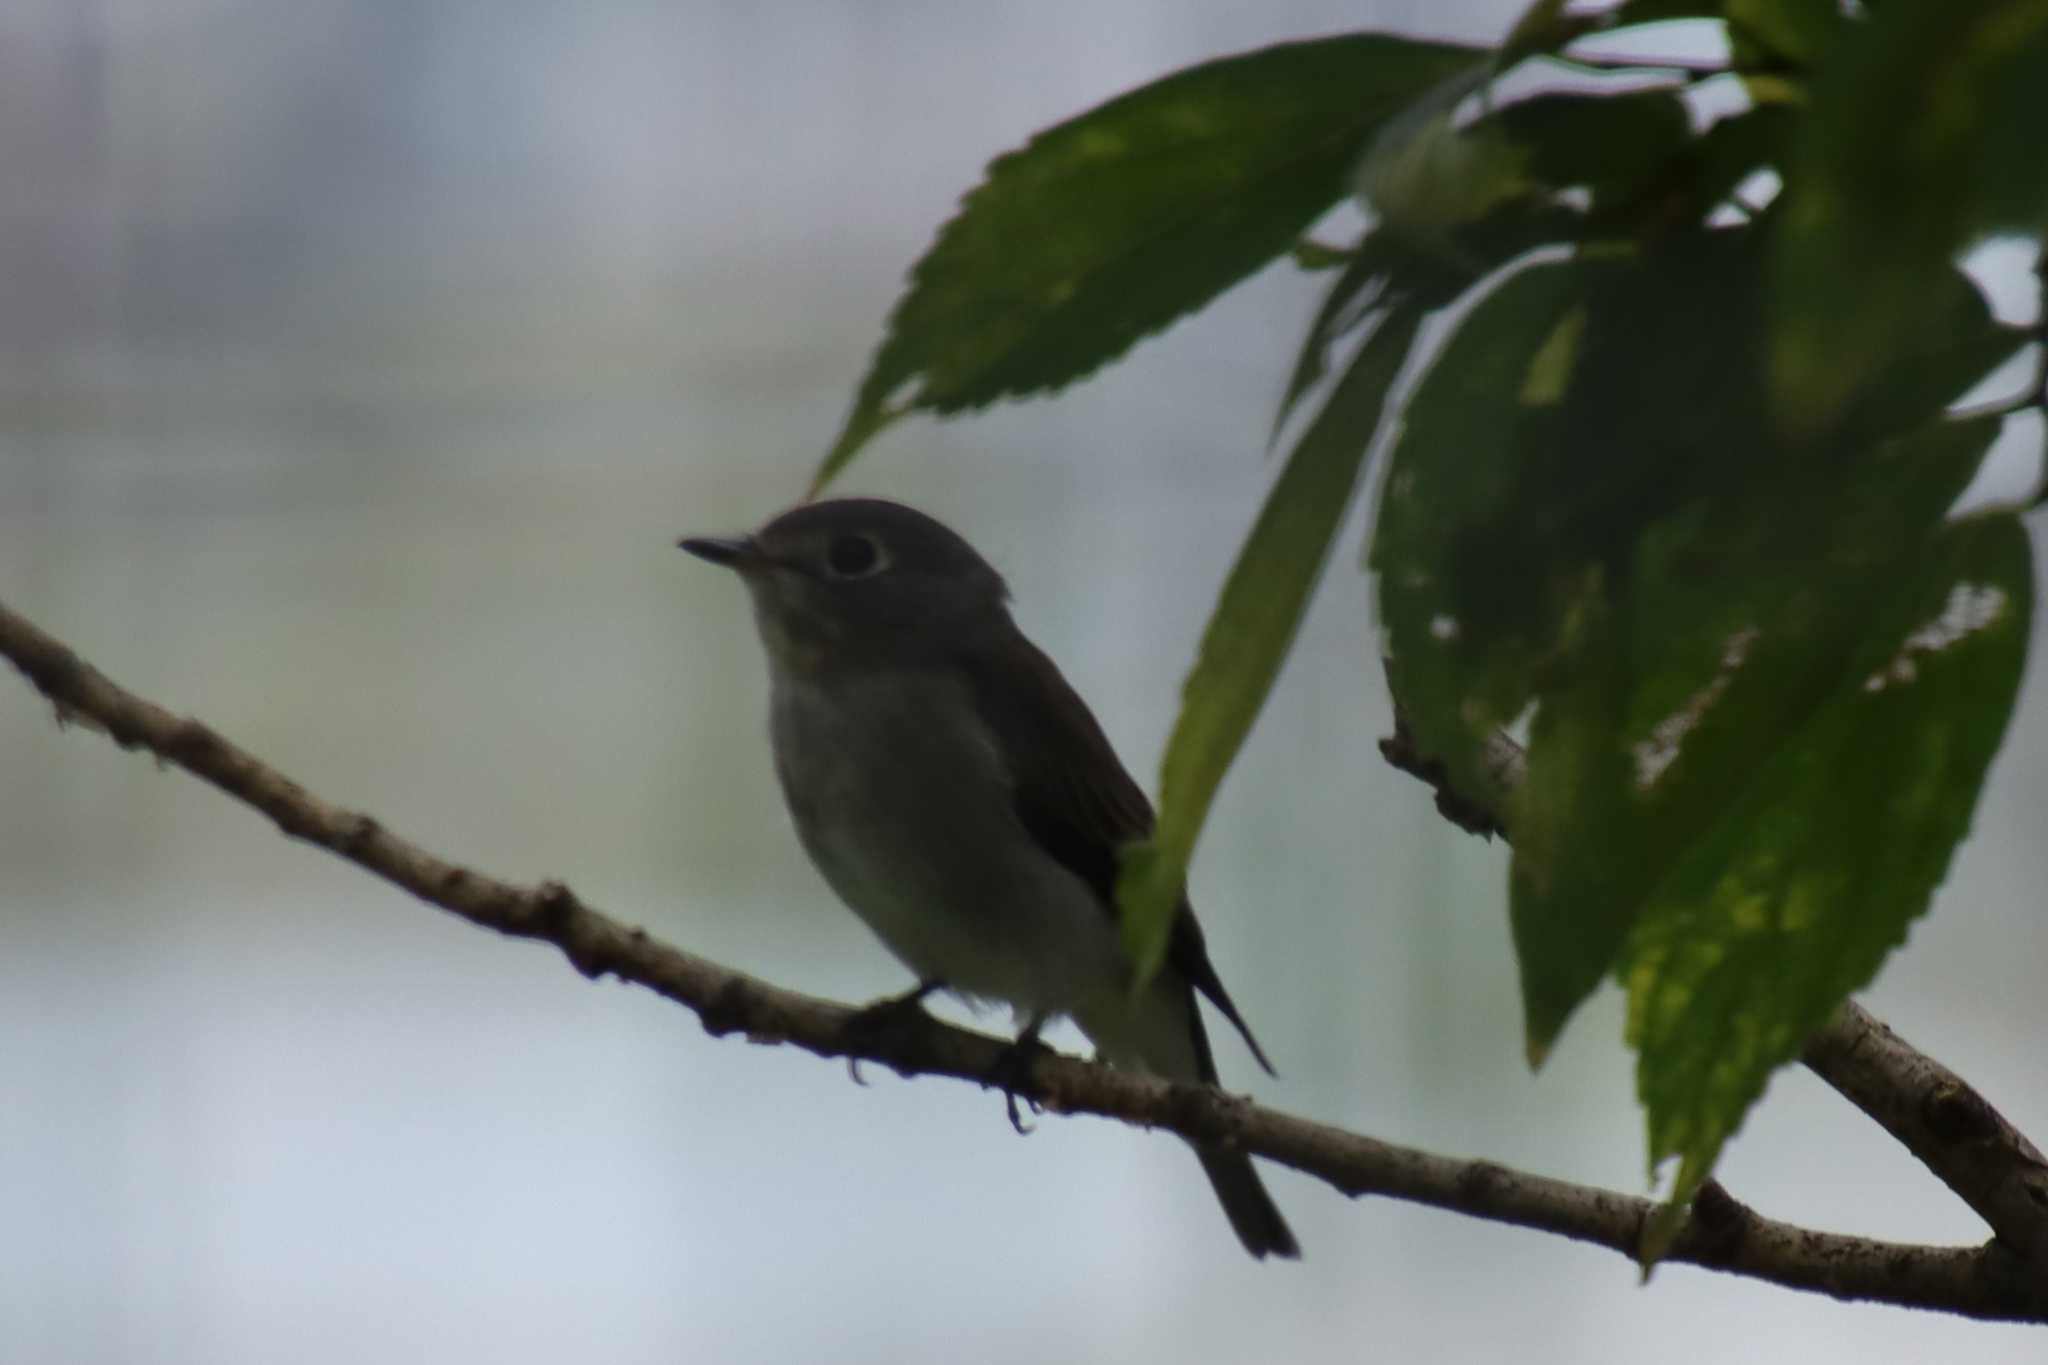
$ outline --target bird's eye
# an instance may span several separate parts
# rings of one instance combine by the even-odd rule
[[[834,536],[827,545],[825,558],[826,568],[832,577],[844,579],[857,579],[874,575],[886,567],[887,561],[878,542],[868,536],[853,534]]]

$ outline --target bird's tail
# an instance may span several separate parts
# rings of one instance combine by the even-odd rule
[[[1197,1146],[1195,1151],[1224,1211],[1243,1246],[1255,1257],[1277,1256],[1286,1259],[1298,1259],[1301,1251],[1290,1229],[1246,1155]]]
[[[1217,1083],[1217,1071],[1192,989],[1175,973],[1164,969],[1136,1008],[1122,995],[1075,1010],[1075,1018],[1110,1063],[1185,1081]],[[1239,1240],[1254,1257],[1300,1258],[1298,1243],[1245,1153],[1191,1144]]]

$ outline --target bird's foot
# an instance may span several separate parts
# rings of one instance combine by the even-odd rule
[[[850,1078],[857,1084],[866,1085],[859,1071],[860,1057],[854,1053],[900,1043],[908,1033],[930,1017],[922,1007],[924,998],[944,988],[943,981],[925,980],[908,992],[876,1001],[851,1014],[841,1026],[841,1038],[848,1051],[846,1059]]]
[[[987,1081],[1004,1092],[1008,1119],[1018,1135],[1028,1135],[1034,1129],[1020,1117],[1018,1102],[1021,1091],[1025,1102],[1034,1114],[1042,1112],[1039,1103],[1028,1093],[1034,1089],[1033,1067],[1038,1057],[1051,1051],[1040,1040],[1039,1035],[1046,1017],[1040,1016],[1031,1020],[1012,1043],[1005,1048],[987,1074]]]

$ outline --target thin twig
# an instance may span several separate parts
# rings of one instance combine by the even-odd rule
[[[824,1057],[870,1060],[909,1075],[945,1075],[987,1085],[1009,1043],[925,1018],[886,1031],[859,1027],[860,1012],[782,989],[670,946],[592,909],[559,883],[524,888],[435,857],[362,814],[328,804],[196,720],[181,718],[123,689],[35,625],[0,604],[0,649],[68,720],[86,720],[124,747],[144,749],[262,812],[280,828],[479,926],[553,944],[586,976],[628,980],[693,1010],[714,1037],[739,1032],[756,1041],[796,1045]],[[1049,1052],[1033,1057],[1020,1094],[1050,1110],[1100,1115],[1259,1155],[1294,1168],[1351,1195],[1378,1194],[1593,1243],[1633,1256],[1655,1205],[1646,1199],[1396,1145],[1262,1108],[1210,1087],[1174,1084]],[[1846,1300],[1868,1300],[1995,1320],[2048,1322],[2048,1296],[2005,1246],[1943,1247],[1898,1244],[1805,1229],[1761,1217],[1711,1185],[1700,1194],[1690,1223],[1666,1258]]]
[[[2037,1284],[2048,1290],[2048,1165],[2034,1145],[1971,1086],[1943,1065],[1921,1053],[1852,1001],[1845,1001],[1806,1043],[1801,1060],[1814,1073],[1888,1131],[1987,1223],[2000,1244],[2011,1250]],[[1462,828],[1508,838],[1508,800],[1526,771],[1526,753],[1506,735],[1494,735],[1483,766],[1492,790],[1479,794],[1452,791],[1445,766],[1419,749],[1397,706],[1395,736],[1380,741],[1382,752],[1394,766],[1424,779],[1435,791],[1438,808]]]

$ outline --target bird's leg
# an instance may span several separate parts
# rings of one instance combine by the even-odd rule
[[[988,1074],[988,1081],[1004,1091],[1008,1119],[1018,1134],[1027,1135],[1034,1130],[1019,1117],[1017,1092],[1031,1088],[1033,1063],[1038,1055],[1047,1051],[1039,1036],[1048,1018],[1048,1014],[1040,1013],[1032,1016],[1013,1042],[1005,1048]],[[1026,1102],[1035,1113],[1039,1111],[1038,1103],[1027,1095]]]
[[[849,1048],[867,1047],[897,1039],[917,1020],[927,1017],[921,1002],[930,995],[945,988],[945,982],[935,978],[922,979],[911,991],[878,1000],[853,1013],[842,1026],[842,1037]],[[846,1060],[850,1078],[857,1084],[866,1085],[859,1071],[859,1057],[849,1054]]]

